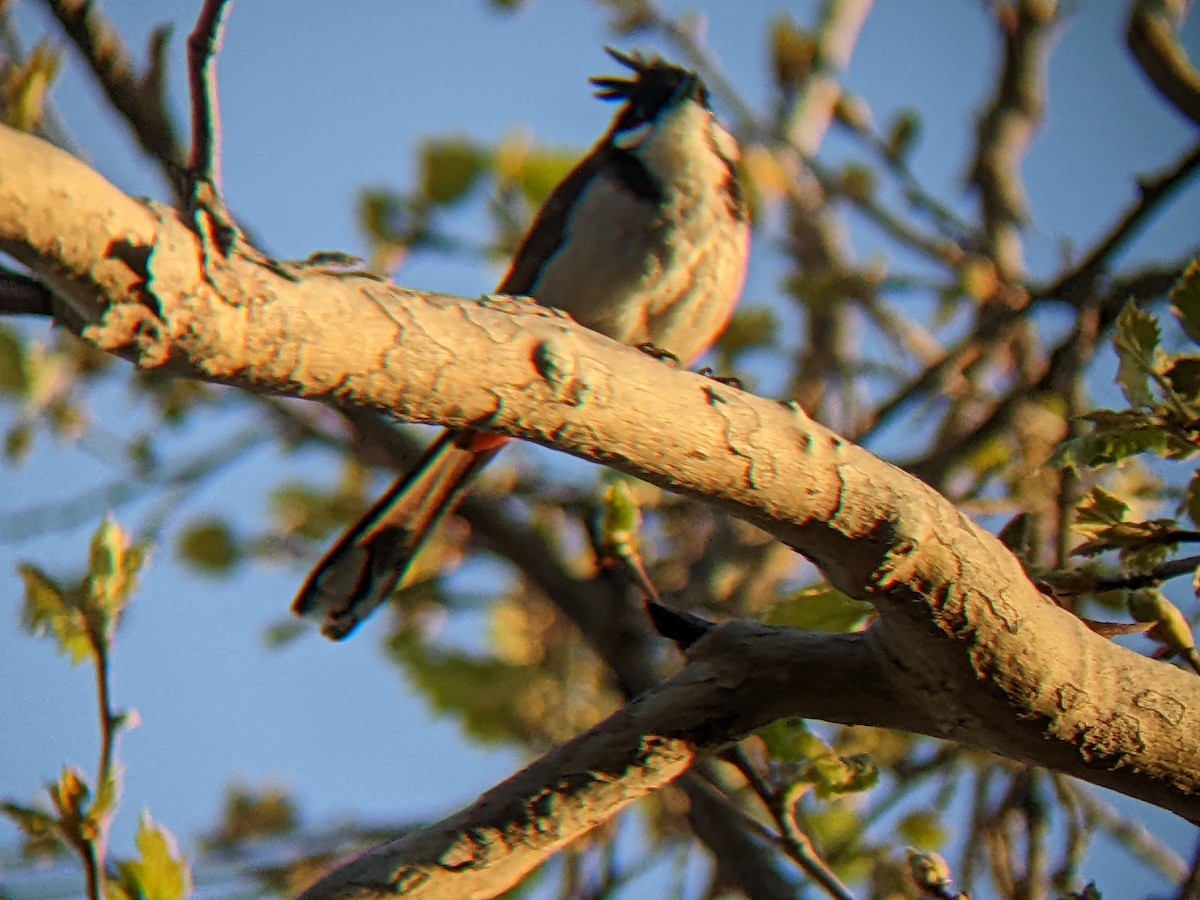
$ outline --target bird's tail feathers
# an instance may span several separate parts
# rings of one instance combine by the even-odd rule
[[[494,437],[471,432],[448,431],[432,445],[410,473],[397,481],[353,527],[349,529],[320,561],[299,592],[292,609],[298,614],[320,619],[324,636],[341,641],[384,602],[403,578],[431,530],[456,505],[471,476],[486,464],[504,442]]]

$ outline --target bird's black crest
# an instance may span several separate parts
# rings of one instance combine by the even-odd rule
[[[596,94],[599,99],[625,101],[628,105],[617,119],[617,131],[625,131],[654,120],[662,109],[690,94],[705,107],[709,106],[708,92],[696,74],[656,57],[644,57],[638,53],[627,55],[611,48],[604,48],[616,61],[634,71],[635,77],[628,79],[609,77],[598,77],[590,79],[597,89]]]

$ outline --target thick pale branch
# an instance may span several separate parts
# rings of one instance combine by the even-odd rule
[[[251,258],[215,259],[206,272],[197,238],[175,213],[129,199],[77,160],[30,136],[0,128],[0,248],[31,268],[64,301],[63,318],[87,339],[144,367],[157,367],[253,390],[386,410],[401,419],[483,427],[596,460],[682,493],[699,497],[760,526],[809,557],[846,593],[873,602],[881,615],[860,646],[870,662],[837,693],[761,664],[762,631],[733,657],[757,691],[736,695],[738,706],[707,724],[719,738],[782,715],[798,714],[920,731],[1066,771],[1200,820],[1200,761],[1194,736],[1200,724],[1200,679],[1111,645],[1037,592],[1009,552],[932,489],[814,423],[803,412],[688,373],[587,331],[564,317],[516,300],[474,302],[398,289],[369,277],[298,268],[293,279]],[[667,719],[638,719],[655,734],[706,747],[695,732],[665,729]],[[822,640],[791,652],[821,654]],[[818,711],[825,694],[840,700]],[[674,762],[667,779],[687,764]]]
[[[322,878],[304,894],[304,898],[366,897],[398,892],[407,897],[493,896],[513,885],[556,850],[687,771],[697,750],[715,750],[777,718],[799,701],[805,708],[803,715],[850,722],[872,708],[895,722],[905,717],[904,704],[890,694],[866,641],[860,636],[816,635],[736,621],[720,628],[693,650],[688,666],[662,686],[632,702],[604,722],[557,749],[481,797],[474,805],[431,827],[377,847]],[[875,684],[874,692],[860,687]]]

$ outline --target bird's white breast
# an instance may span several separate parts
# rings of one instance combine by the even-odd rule
[[[694,103],[687,103],[638,149],[638,157],[663,188],[664,199],[661,205],[637,197],[612,173],[603,173],[583,192],[566,223],[566,233],[559,251],[547,262],[532,292],[539,302],[565,310],[580,323],[626,344],[651,343],[688,363],[704,352],[724,329],[742,290],[749,240],[748,223],[734,216],[724,188],[729,176],[727,165],[707,141],[711,113]]]

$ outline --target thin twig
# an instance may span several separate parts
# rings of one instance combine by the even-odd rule
[[[1127,32],[1127,45],[1141,68],[1158,91],[1176,110],[1200,126],[1200,74],[1191,64],[1178,38],[1178,32],[1190,5],[1190,0],[1138,0],[1133,5]]]
[[[1176,900],[1200,900],[1200,840],[1198,840],[1194,849],[1191,869],[1181,885]]]
[[[780,837],[751,816],[716,786],[711,771],[693,770],[684,774],[677,784],[685,791],[691,804],[688,819],[693,831],[699,839],[708,845],[715,858],[715,882],[726,886],[734,886],[748,896],[765,900],[794,900],[796,893],[794,879],[785,877],[778,864]]]
[[[781,834],[772,830],[752,816],[731,799],[715,782],[711,773],[707,778],[694,777],[691,782],[708,797],[720,805],[722,812],[727,813],[742,828],[769,843],[772,848],[781,850],[790,856],[790,850],[785,845],[785,840]],[[831,895],[839,900],[853,900],[852,895],[832,893]]]
[[[44,138],[59,148],[78,156],[84,156],[80,150],[70,138],[51,99],[48,95],[44,103],[35,133]],[[10,63],[22,63],[28,58],[11,14],[11,10],[15,7],[15,3],[0,0],[0,54],[7,56]]]
[[[1144,826],[1132,821],[1104,799],[1087,785],[1072,779],[1064,781],[1064,788],[1073,792],[1077,803],[1092,826],[1099,827],[1111,834],[1118,844],[1170,879],[1179,882],[1189,875],[1190,868],[1181,857]]]
[[[872,0],[826,0],[815,44],[815,64],[794,104],[784,115],[780,132],[788,142],[808,158],[815,156],[833,122],[835,108],[843,92],[838,77],[847,67],[872,6]]]
[[[1180,262],[1172,269],[1153,269],[1113,283],[1102,299],[1096,302],[1094,311],[1081,316],[1075,329],[1052,350],[1039,371],[1021,383],[1008,390],[982,418],[972,424],[970,431],[941,443],[921,458],[902,463],[902,467],[921,478],[935,480],[955,462],[1005,429],[1024,401],[1050,393],[1066,372],[1072,371],[1081,354],[1094,351],[1100,336],[1107,332],[1126,302],[1160,296],[1178,280],[1186,263]]]
[[[1050,772],[1049,777],[1062,811],[1066,819],[1065,825],[1064,858],[1057,869],[1062,884],[1070,886],[1075,884],[1089,846],[1092,834],[1085,816],[1080,808],[1076,798],[1076,794],[1069,786],[1069,779],[1057,773]]]
[[[853,432],[846,436],[857,443],[865,444],[885,427],[907,406],[936,391],[953,375],[979,359],[986,344],[1006,339],[1009,330],[1003,326],[1017,320],[1017,311],[997,310],[991,334],[977,329],[899,389]],[[1187,263],[1182,261],[1133,273],[1111,284],[1103,297],[1093,302],[1097,320],[1088,327],[1098,335],[1106,332],[1128,299],[1141,300],[1161,296],[1176,283]],[[1043,375],[1023,388],[1006,394],[983,420],[993,433],[1015,409],[1019,400],[1044,392],[1066,363],[1068,354],[1078,351],[1067,344],[1079,340],[1079,333],[1074,333],[1051,353]],[[974,427],[971,434],[952,444],[959,449],[952,450],[949,442],[934,452],[942,458],[958,454],[964,441],[972,440],[976,444],[987,435],[980,434],[980,425]],[[924,469],[933,466],[931,457],[910,464]],[[1049,296],[1044,290],[1039,296]]]
[[[100,751],[95,783],[97,791],[111,790],[110,784],[116,776],[113,769],[119,718],[111,706],[110,672],[108,652],[111,635],[100,630],[94,620],[88,617],[86,628],[95,668],[95,678],[100,737]],[[95,817],[95,830],[77,844],[85,870],[89,900],[103,900],[107,896],[105,863],[109,829],[112,819],[111,812]]]
[[[1124,589],[1134,590],[1156,586],[1167,580],[1185,575],[1194,574],[1200,566],[1200,556],[1192,556],[1166,561],[1154,566],[1149,572],[1098,578],[1088,587],[1088,591],[1101,592]]]
[[[994,97],[980,116],[969,180],[979,190],[988,256],[996,266],[1003,282],[1011,283],[1020,277],[1023,270],[1022,249],[1019,231],[1027,216],[1025,191],[1020,172],[1020,163],[1044,114],[1048,74],[1050,25],[1056,20],[1057,0],[1021,0],[1013,4],[996,4],[995,11],[1004,42],[1004,57]]]
[[[95,657],[97,701],[101,744],[96,784],[98,790],[112,789],[108,787],[117,776],[114,770],[115,750],[119,724],[119,719],[111,704],[109,649],[110,635],[93,635]],[[98,817],[95,834],[90,844],[101,863],[97,868],[97,880],[101,898],[106,896],[105,884],[106,878],[103,863],[107,856],[108,839],[112,818],[111,813]]]
[[[99,85],[113,106],[129,126],[143,151],[157,161],[181,205],[190,194],[190,184],[183,171],[183,152],[168,108],[163,77],[167,32],[161,29],[155,31],[150,44],[151,61],[144,76],[140,77],[119,32],[104,18],[96,3],[86,0],[40,0],[48,12],[54,16],[93,72]]]
[[[192,144],[189,164],[193,178],[212,185],[219,194],[221,139],[221,128],[218,93],[216,56],[222,44],[224,29],[224,17],[233,0],[206,0],[188,42],[189,81],[192,112]]]
[[[929,778],[936,778],[942,781],[941,791],[953,791],[955,761],[965,753],[961,747],[947,743],[942,745],[927,760],[907,764],[903,759],[894,765],[892,771],[898,782],[893,790],[879,798],[872,794],[873,803],[870,808],[862,811],[855,823],[839,836],[837,843],[826,847],[826,857],[836,862],[843,859],[847,853],[852,853],[863,835],[888,815]]]
[[[224,446],[205,451],[177,465],[139,471],[134,479],[126,475],[107,485],[82,493],[61,504],[30,507],[14,511],[0,519],[0,543],[23,540],[34,534],[43,534],[75,527],[107,511],[143,497],[152,489],[185,487],[219,472],[226,466],[247,459],[251,450],[267,443],[276,437],[273,431],[255,425],[235,436]]]
[[[1020,794],[1021,810],[1025,826],[1025,841],[1026,845],[1024,882],[1029,897],[1046,896],[1050,882],[1050,864],[1048,846],[1051,835],[1050,814],[1040,785],[1041,773],[1032,767],[1026,767],[1019,777],[1022,782]]]
[[[881,231],[903,245],[918,252],[932,261],[952,269],[961,265],[967,255],[958,242],[944,237],[924,233],[915,225],[890,210],[878,199],[873,191],[847,190],[838,175],[813,157],[803,156],[804,164],[816,179],[824,191],[831,196],[845,198]]]
[[[1055,298],[1079,306],[1086,303],[1098,280],[1115,255],[1121,252],[1147,222],[1151,214],[1194,174],[1200,167],[1200,144],[1196,144],[1172,165],[1156,174],[1137,177],[1138,196],[1135,201],[1123,211],[1118,219],[1082,261],[1050,285],[1030,290],[1035,298]]]
[[[831,896],[843,900],[853,900],[853,896],[821,856],[795,819],[795,808],[799,798],[798,792],[809,789],[810,785],[797,782],[784,791],[776,791],[764,780],[739,746],[724,753],[724,758],[739,771],[775,820],[779,828],[779,840],[784,850],[808,876]]]
[[[863,143],[885,167],[887,171],[897,180],[906,200],[914,210],[926,212],[942,235],[960,244],[965,242],[976,244],[978,239],[972,240],[976,227],[958,216],[951,207],[941,201],[923,186],[904,160],[903,156],[893,151],[885,140],[873,130],[870,121],[839,117],[838,123]]]

